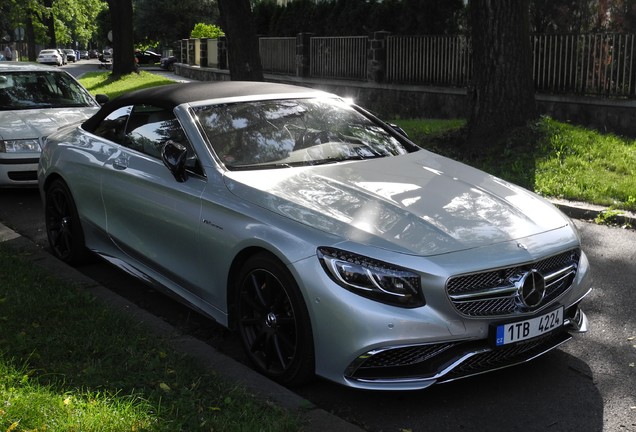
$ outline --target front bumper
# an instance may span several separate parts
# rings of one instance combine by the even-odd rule
[[[561,277],[570,285],[564,288],[558,282],[546,296],[546,302],[536,309],[498,312],[490,308],[478,308],[489,315],[470,315],[453,302],[445,289],[447,281],[454,275],[462,274],[470,259],[474,259],[476,270],[482,260],[472,252],[441,257],[437,262],[402,256],[389,261],[404,263],[406,267],[421,272],[427,304],[420,308],[407,309],[381,304],[358,296],[334,284],[313,259],[299,261],[292,266],[306,302],[311,317],[315,348],[316,374],[347,386],[373,390],[412,390],[487,372],[529,361],[559,346],[572,338],[571,334],[588,330],[587,318],[578,305],[591,290],[591,279],[588,258],[581,251],[576,273]],[[491,326],[511,321],[531,319],[560,306],[564,308],[564,325],[553,332],[512,345],[496,347],[489,340]],[[544,257],[561,256],[561,253],[540,251],[531,263],[545,263]],[[508,262],[496,268],[517,268],[523,260],[513,256]],[[514,249],[510,248],[500,255],[507,257],[519,249],[515,244]]]
[[[571,333],[581,333],[587,331],[588,322],[585,314],[577,304],[566,310],[565,324],[559,331],[509,346],[494,348],[484,340],[395,347],[369,351],[358,357],[346,371],[345,378],[349,386],[368,389],[383,390],[404,390],[421,389],[436,383],[448,382],[520,364],[534,359],[556,348],[572,338]]]

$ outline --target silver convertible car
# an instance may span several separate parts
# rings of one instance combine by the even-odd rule
[[[47,66],[14,62],[1,62],[0,67],[0,187],[37,186],[37,168],[42,138],[60,127],[84,121],[97,112],[100,106],[92,96],[67,72]],[[98,100],[105,103],[105,96],[101,95]]]
[[[473,168],[421,149],[397,130],[343,98],[306,88],[271,83],[221,82],[170,85],[126,94],[104,105],[97,114],[82,124],[49,136],[42,154],[38,174],[50,247],[58,258],[75,265],[91,251],[127,272],[175,294],[222,325],[237,330],[247,354],[258,371],[286,385],[297,385],[317,375],[350,387],[387,390],[418,389],[528,361],[571,339],[571,333],[587,331],[587,318],[578,305],[591,289],[588,262],[573,222],[539,196]]]

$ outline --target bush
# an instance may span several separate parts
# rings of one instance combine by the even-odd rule
[[[191,33],[189,38],[210,38],[215,39],[225,35],[222,29],[218,26],[211,24],[197,23]]]

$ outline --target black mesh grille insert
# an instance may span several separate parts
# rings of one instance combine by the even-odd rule
[[[503,269],[490,270],[478,273],[453,277],[448,280],[446,288],[450,299],[456,309],[464,316],[477,317],[492,317],[530,311],[517,300],[513,279],[531,269],[537,269],[546,279],[546,293],[542,303],[533,309],[541,308],[564,293],[571,285],[575,277],[578,264],[581,254],[579,249],[574,249],[541,260]],[[508,288],[507,292],[501,292],[502,288]]]

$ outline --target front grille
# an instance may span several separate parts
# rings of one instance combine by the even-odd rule
[[[479,353],[471,357],[452,370],[437,382],[443,382],[474,375],[493,370],[513,365],[532,359],[549,350],[558,346],[572,338],[567,332],[558,332],[553,334],[549,334],[520,344],[494,349]]]
[[[385,367],[406,366],[423,362],[435,356],[452,347],[452,343],[440,344],[413,346],[387,349],[372,355],[363,363],[365,368]]]
[[[405,347],[397,347],[367,353],[356,360],[347,371],[346,376],[352,379],[366,381],[399,381],[410,380],[414,381],[435,380],[439,382],[450,381],[518,364],[532,359],[560,345],[572,337],[563,329],[556,332],[513,345],[494,348],[488,344],[486,340],[457,342]]]
[[[579,249],[574,249],[538,261],[522,264],[517,266],[471,274],[452,277],[448,280],[446,287],[447,293],[452,303],[460,314],[470,317],[492,317],[527,312],[543,307],[564,293],[571,285],[576,275],[577,267],[581,254]],[[516,287],[513,280],[532,269],[539,271],[545,279],[546,287],[546,293],[541,303],[533,308],[525,307],[519,300]]]
[[[12,171],[8,172],[8,177],[13,181],[30,181],[37,180],[37,172],[35,171]]]

